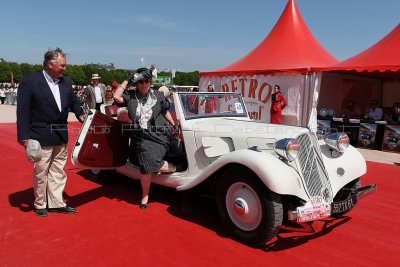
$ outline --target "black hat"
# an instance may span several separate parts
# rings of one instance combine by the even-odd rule
[[[140,68],[138,69],[137,69],[132,80],[133,83],[135,83],[141,80],[149,78],[152,78],[152,75],[149,69],[147,68]]]

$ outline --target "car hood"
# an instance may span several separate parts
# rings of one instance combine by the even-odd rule
[[[238,119],[224,118],[219,118],[217,119],[200,119],[193,123],[190,128],[195,132],[207,132],[211,134],[223,134],[229,136],[239,136],[244,135],[246,138],[251,137],[255,137],[294,138],[302,133],[310,132],[307,128],[301,127],[274,124],[270,124],[252,121]]]
[[[262,150],[270,150],[274,148],[274,143],[278,140],[285,138],[296,138],[299,134],[310,132],[307,128],[283,125],[261,123],[242,119],[220,118],[215,118],[211,119],[199,119],[192,123],[189,128],[183,128],[183,130],[193,130],[198,146],[203,146],[207,143],[214,144],[222,142],[225,143],[231,143],[235,150],[256,147]]]

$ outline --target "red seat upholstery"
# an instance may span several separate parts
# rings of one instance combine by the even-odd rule
[[[119,108],[118,106],[114,105],[109,105],[104,107],[105,109],[105,114],[108,116],[113,117],[117,117],[117,111]]]
[[[128,113],[127,109],[123,109],[121,108],[118,113],[117,120],[125,123],[132,123],[132,121],[129,116]]]

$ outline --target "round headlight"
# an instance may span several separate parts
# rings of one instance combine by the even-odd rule
[[[325,137],[325,141],[327,145],[339,152],[344,152],[348,147],[350,143],[349,137],[348,137],[346,133],[334,133],[330,134]]]
[[[299,152],[300,146],[297,140],[292,138],[287,138],[279,140],[275,144],[275,152],[282,157],[288,160],[289,161],[291,161],[297,158]]]
[[[322,108],[322,110],[321,108],[319,112],[320,116],[324,117],[328,115],[328,113],[327,109]]]

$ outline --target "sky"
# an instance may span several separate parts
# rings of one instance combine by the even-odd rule
[[[35,64],[41,64],[46,51],[60,46],[67,55],[68,64],[113,63],[116,68],[131,69],[156,64],[159,70],[174,69],[181,71],[211,71],[231,64],[249,53],[269,34],[285,8],[288,0],[233,0],[229,1],[209,0],[195,1],[185,0],[150,0],[146,1],[128,0],[95,1],[91,0],[69,0],[64,2],[43,0],[0,0],[0,57],[11,62]],[[317,40],[338,60],[344,60],[370,47],[392,30],[400,21],[400,0],[295,0],[305,22]]]

